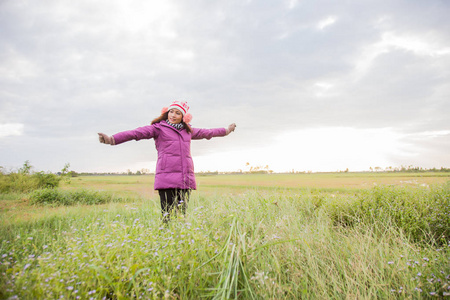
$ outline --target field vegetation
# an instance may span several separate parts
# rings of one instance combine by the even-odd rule
[[[450,296],[450,174],[442,172],[413,173],[375,173],[262,174],[198,176],[198,191],[193,192],[186,215],[179,215],[166,224],[161,223],[159,199],[152,188],[154,176],[79,176],[53,187],[3,191],[0,195],[0,233],[2,237],[0,248],[0,299],[308,299],[421,299],[444,298]]]

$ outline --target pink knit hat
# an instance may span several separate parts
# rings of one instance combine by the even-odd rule
[[[191,122],[192,118],[192,115],[187,111],[189,111],[189,107],[186,102],[179,101],[175,101],[171,103],[169,107],[163,107],[161,113],[164,113],[170,110],[170,109],[174,109],[174,108],[178,110],[182,113],[184,122],[187,123]]]

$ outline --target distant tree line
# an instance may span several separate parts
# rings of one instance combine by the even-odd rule
[[[69,171],[70,164],[68,162],[61,171],[54,173],[61,178],[66,178],[81,176],[97,176],[104,175],[102,176],[133,175],[155,175],[148,168],[143,168],[134,172],[129,169],[125,172],[83,172]],[[402,166],[398,167],[393,167],[391,166],[384,168],[378,166],[369,168],[369,172],[409,172],[413,173],[426,172],[450,172],[450,168],[440,167],[442,168],[424,168],[411,165],[407,166]],[[210,171],[196,172],[196,174],[206,176],[210,175],[229,174],[271,174],[275,172],[270,169],[268,165],[264,166],[252,166],[248,161],[244,168],[239,170],[230,172]],[[50,172],[32,172],[32,167],[28,159],[23,165],[23,166],[16,171],[7,171],[0,165],[0,175],[19,174],[34,175],[33,177],[47,178],[50,182]],[[297,171],[293,169],[284,173],[303,174],[308,173],[306,174],[315,173],[312,171]],[[346,173],[350,172],[348,168],[341,170],[335,172],[342,172]],[[3,177],[4,180],[7,177]]]
[[[406,166],[394,167],[390,166],[383,169],[380,167],[370,167],[370,171],[381,172],[432,172],[450,172],[450,168],[446,168],[442,167],[438,169],[439,168],[425,168],[409,165],[411,166]]]

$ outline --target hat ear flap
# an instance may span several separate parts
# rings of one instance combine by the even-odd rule
[[[161,114],[163,114],[167,112],[168,111],[168,107],[163,107],[161,111]]]
[[[192,119],[192,115],[190,113],[186,113],[183,118],[183,121],[188,124],[189,123],[190,123]]]

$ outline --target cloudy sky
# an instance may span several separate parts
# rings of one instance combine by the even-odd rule
[[[417,1],[413,0],[315,1],[297,0],[263,1],[167,0],[163,1],[129,0],[72,1],[66,0],[0,0],[0,166],[8,170],[18,168],[28,159],[36,170],[58,171],[68,162],[74,171],[135,171],[144,168],[155,169],[156,152],[153,141],[131,142],[114,147],[98,143],[97,131],[111,134],[149,124],[172,100],[187,100],[193,117],[192,126],[205,128],[224,127],[233,122],[237,124],[236,132],[224,138],[192,142],[192,151],[197,171],[217,170],[230,171],[265,165],[276,171],[306,171],[367,170],[371,167],[419,166],[428,168],[450,167],[450,5],[446,0]]]

